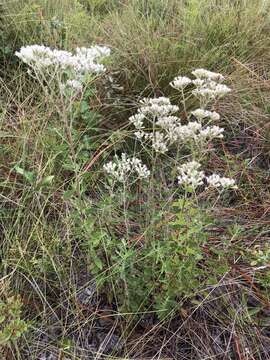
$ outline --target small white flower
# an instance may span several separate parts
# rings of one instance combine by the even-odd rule
[[[177,78],[176,76],[172,82],[170,82],[170,85],[174,88],[180,90],[178,89],[183,89],[192,82],[192,80],[185,76],[181,77],[183,76],[178,76]]]
[[[177,125],[180,121],[180,119],[178,117],[174,116],[163,116],[158,118],[156,124],[157,125],[163,129],[169,129]]]
[[[195,116],[197,119],[201,121],[202,120],[205,118],[209,118],[214,121],[216,121],[220,119],[220,115],[216,112],[213,112],[201,109],[196,109],[196,110],[191,112],[191,114]]]
[[[198,89],[194,89],[192,92],[193,95],[199,98],[205,98],[209,100],[211,100],[215,99],[216,95],[215,91],[209,88],[196,88]]]
[[[186,125],[176,127],[174,130],[174,132],[177,136],[179,140],[180,140],[184,143],[188,142],[192,140],[196,140],[198,132],[202,129],[202,127],[201,123],[194,121],[195,122],[190,122]]]
[[[204,172],[199,170],[201,166],[197,161],[192,161],[187,163],[186,163],[178,167],[179,176],[178,177],[178,184],[181,185],[190,186],[194,188],[198,186],[203,184],[203,180],[205,176]]]
[[[144,99],[140,101],[141,105],[140,110],[139,108],[139,113],[146,115],[152,114],[150,115],[154,116],[167,116],[172,114],[178,111],[179,110],[178,106],[170,104],[170,99],[169,99],[165,97],[160,97],[158,98]]]
[[[75,80],[67,80],[67,84],[66,82],[67,86],[68,86],[72,88],[77,91],[81,91],[83,87],[81,82],[77,80],[73,79]]]
[[[150,172],[145,164],[142,164],[141,160],[133,157],[131,160],[131,165],[132,163],[135,172],[137,173],[138,177],[138,178],[143,179],[148,178],[150,176]]]
[[[217,84],[217,86],[215,88],[215,92],[217,96],[221,97],[225,95],[230,92],[231,92],[231,89],[227,86],[223,84]]]
[[[205,81],[201,79],[196,79],[191,82],[195,85],[195,86],[199,88],[203,86],[204,84],[205,86]]]
[[[156,152],[163,153],[164,153],[168,151],[167,142],[164,134],[158,131],[153,134],[150,135],[150,137],[152,140],[152,146]]]
[[[142,140],[145,135],[145,133],[144,132],[139,130],[140,131],[136,131],[134,134],[137,138],[138,140]]]
[[[117,181],[122,182],[122,183],[127,182],[131,175],[135,175],[135,179],[144,179],[150,176],[150,172],[144,164],[143,165],[141,160],[134,157],[130,158],[123,152],[120,159],[117,155],[114,161],[111,161],[103,166],[104,170],[112,177]]]
[[[200,79],[204,79],[216,81],[222,82],[224,80],[224,76],[222,74],[209,71],[210,70],[202,69],[197,69],[191,72],[196,78]]]
[[[143,105],[160,105],[158,106],[166,105],[170,105],[171,103],[169,98],[165,97],[160,97],[156,98],[145,98],[139,101]]]
[[[224,177],[219,177],[221,176],[217,174],[213,174],[208,177],[206,177],[207,182],[209,185],[209,187],[222,188],[237,188],[237,186],[235,184],[235,180],[230,178]]]
[[[197,138],[198,139],[204,141],[208,141],[213,139],[214,138],[223,138],[223,136],[224,128],[221,128],[217,126],[207,126],[207,127],[203,129],[198,133]]]
[[[209,100],[213,100],[217,97],[221,97],[225,95],[231,91],[231,89],[225,85],[224,84],[220,84],[216,82],[211,80],[212,81],[207,82],[206,81],[204,85],[198,87],[192,91],[192,94],[197,97],[201,98],[205,98]]]
[[[220,114],[218,114],[218,113],[214,111],[215,112],[209,112],[209,117],[212,121],[216,121],[220,120]]]
[[[139,113],[134,115],[130,117],[129,116],[129,121],[134,125],[136,129],[140,130],[140,129],[144,128],[143,123],[144,118],[145,118],[144,114]]]
[[[115,176],[116,174],[116,172],[117,164],[112,162],[111,160],[110,162],[109,162],[103,166],[104,170],[109,174]]]

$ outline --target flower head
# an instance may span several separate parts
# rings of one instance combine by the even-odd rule
[[[222,74],[209,71],[210,70],[203,69],[199,68],[201,69],[196,69],[191,73],[198,79],[203,79],[215,81],[221,82],[224,81],[224,77]]]
[[[169,129],[178,125],[180,121],[180,119],[178,117],[174,116],[164,116],[162,117],[158,117],[157,122],[156,120],[156,125],[157,125],[163,129]]]
[[[235,180],[230,178],[225,177],[221,177],[221,176],[217,174],[213,174],[208,177],[206,177],[207,182],[209,186],[210,187],[219,188],[217,189],[223,188],[221,189],[228,188],[237,188],[236,183],[235,185]]]
[[[176,76],[172,82],[170,82],[170,85],[174,88],[180,90],[178,89],[182,89],[184,88],[191,83],[192,83],[192,80],[185,76],[184,77],[180,76],[177,77]]]
[[[144,128],[143,123],[144,117],[145,119],[145,115],[141,113],[138,113],[134,115],[129,117],[129,121],[134,125],[136,129],[140,130],[140,129]]]
[[[149,138],[150,137],[152,141],[152,146],[155,151],[160,153],[164,153],[168,151],[166,135],[159,131],[155,131],[157,132],[150,134]]]
[[[144,179],[150,176],[150,172],[145,164],[143,164],[141,160],[134,157],[129,157],[123,152],[120,159],[117,155],[114,161],[111,161],[104,165],[104,170],[115,180],[123,183],[127,181],[131,177],[129,176],[135,175],[135,179]]]
[[[48,48],[42,45],[29,45],[22,48],[14,54],[18,57],[31,68],[37,77],[41,81],[54,78],[60,78],[55,76],[56,73],[60,74],[61,80],[58,85],[61,88],[65,89],[66,86],[78,91],[82,90],[83,77],[90,73],[98,74],[106,70],[104,66],[99,61],[110,54],[110,48],[99,46],[95,46],[88,48],[77,48],[74,55],[68,51]]]
[[[221,128],[218,126],[213,125],[215,126],[208,126],[200,131],[197,136],[197,139],[204,141],[208,141],[213,139],[214,138],[223,138],[223,136],[224,128]]]
[[[141,101],[141,106],[139,110],[139,113],[141,113],[145,115],[160,116],[167,116],[172,114],[178,111],[179,110],[178,106],[174,105],[172,105],[169,98],[164,97],[160,97],[158,98],[152,98],[148,99],[146,98],[142,100]]]
[[[88,48],[77,48],[74,55],[68,51],[53,49],[46,47],[42,45],[30,45],[23,47],[14,54],[17,56],[24,62],[30,66],[35,67],[40,69],[46,67],[52,66],[60,68],[64,70],[68,69],[72,69],[76,72],[82,73],[89,72],[99,72],[105,70],[104,66],[98,63],[97,60],[110,55],[110,49],[106,47],[96,46]]]
[[[179,176],[178,177],[178,181],[179,185],[192,186],[190,187],[195,188],[203,184],[203,180],[205,176],[203,171],[199,170],[201,166],[197,161],[192,161],[187,163],[186,163],[178,167]]]
[[[191,114],[197,118],[197,119],[201,121],[206,118],[209,118],[211,120],[216,121],[220,119],[220,115],[216,112],[213,112],[202,109],[196,109],[196,110],[191,112]]]
[[[186,125],[182,125],[177,127],[174,131],[178,138],[181,142],[186,143],[190,141],[195,140],[197,137],[198,132],[202,129],[202,127],[201,123],[194,121],[192,122],[190,122]]]

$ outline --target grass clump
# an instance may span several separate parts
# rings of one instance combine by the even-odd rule
[[[269,19],[267,14],[268,2],[256,1],[251,2],[245,1],[233,2],[229,1],[221,3],[214,1],[146,1],[138,0],[126,2],[126,5],[114,11],[99,24],[100,34],[105,41],[113,45],[117,59],[116,63],[121,71],[126,73],[126,79],[132,79],[132,83],[128,82],[126,89],[133,89],[137,91],[145,88],[153,93],[157,93],[167,85],[167,79],[173,78],[180,71],[187,74],[191,67],[203,67],[220,71],[230,71],[232,58],[236,58],[240,62],[250,61],[266,54],[265,50],[268,42],[266,32],[269,25]]]
[[[90,20],[90,16],[83,7],[77,0],[73,1],[68,0],[50,1],[28,0],[26,1],[18,0],[4,2],[1,6],[1,24],[0,37],[1,43],[0,47],[2,59],[9,58],[13,58],[15,50],[24,45],[35,44],[41,44],[55,47],[67,48],[84,43],[85,35],[88,30]]]
[[[269,291],[269,186],[269,128],[268,53],[269,1],[149,1],[138,0],[60,1],[16,0],[1,5],[0,120],[0,188],[0,256],[0,354],[5,359],[116,359],[157,358],[196,359],[217,358],[266,359],[270,357],[268,333]],[[95,43],[111,48],[110,58],[105,48],[91,47]],[[224,76],[200,68],[221,72]]]

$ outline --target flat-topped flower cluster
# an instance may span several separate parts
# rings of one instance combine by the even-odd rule
[[[229,93],[231,89],[222,83],[225,79],[223,75],[219,73],[209,71],[205,69],[197,69],[191,72],[197,78],[193,80],[185,76],[179,76],[174,79],[170,84],[174,88],[182,91],[187,86],[191,84],[195,85],[195,89],[192,92],[193,95],[200,99],[201,106],[205,107],[209,102],[221,97]]]
[[[216,138],[222,138],[224,129],[216,125],[209,125],[210,122],[219,120],[220,116],[217,112],[206,110],[203,108],[199,108],[193,111],[189,114],[189,122],[183,125],[180,118],[174,115],[179,109],[179,107],[170,103],[170,99],[165,97],[161,97],[150,99],[144,99],[140,101],[140,105],[137,113],[128,119],[136,128],[135,136],[141,141],[151,141],[154,149],[158,152],[163,153],[167,152],[172,145],[187,144],[191,142],[202,147],[208,142]],[[193,95],[207,98],[203,103],[223,96],[231,90],[227,86],[219,83],[225,79],[221,74],[202,69],[197,69],[192,72],[196,79],[192,80],[187,77],[177,77],[169,84],[180,91],[188,85],[195,85],[196,89],[192,91]],[[146,123],[151,123],[150,130]],[[205,127],[202,122],[206,122]]]
[[[201,155],[208,142],[214,139],[223,137],[224,129],[212,123],[220,120],[220,116],[217,112],[206,109],[206,105],[210,102],[223,96],[231,91],[229,87],[221,83],[224,79],[223,75],[203,69],[196,69],[192,73],[195,77],[194,81],[184,75],[184,77],[178,76],[169,84],[174,88],[181,91],[183,96],[183,89],[188,86],[196,86],[190,93],[199,99],[201,107],[187,114],[188,123],[183,124],[181,118],[175,115],[179,110],[178,106],[171,103],[170,99],[166,97],[150,98],[145,98],[140,101],[137,113],[133,115],[129,118],[129,122],[135,127],[134,135],[144,147],[149,145],[158,154],[163,154],[167,152],[171,149],[178,149],[183,146],[193,149],[196,147]],[[221,189],[231,187],[236,188],[235,182],[233,179],[222,177],[216,174],[207,177],[204,172],[200,170],[201,164],[191,157],[190,161],[178,167],[178,181],[179,185],[188,186],[194,189],[205,182],[211,187]],[[106,164],[104,169],[110,174],[117,178],[117,173],[113,173],[112,170]],[[119,176],[119,181],[122,181],[123,176]],[[127,166],[127,172],[131,171]],[[124,171],[124,165],[121,169]]]
[[[93,46],[89,48],[81,47],[83,48],[76,48],[74,55],[69,51],[54,49],[41,45],[30,45],[20,48],[22,49],[14,54],[18,57],[32,69],[38,78],[42,75],[43,80],[45,81],[47,76],[61,79],[62,82],[60,88],[64,89],[66,86],[76,91],[80,91],[82,89],[83,77],[88,74],[98,74],[103,73],[106,69],[104,65],[100,63],[102,59],[110,55],[110,49],[104,46]],[[65,73],[66,81],[60,76]]]
[[[217,174],[213,174],[207,177],[204,172],[200,170],[201,166],[200,162],[194,161],[190,161],[192,162],[185,163],[178,167],[178,174],[179,172],[178,181],[179,185],[190,186],[194,188],[204,184],[204,179],[209,187],[220,189],[227,188],[237,188],[236,184],[234,179],[229,178],[225,177],[221,177]]]
[[[114,161],[111,161],[104,165],[104,170],[115,180],[124,183],[132,176],[136,177],[135,178],[135,182],[138,179],[144,179],[150,176],[150,172],[145,164],[143,164],[141,160],[135,157],[128,157],[126,153],[122,153],[120,159],[116,154]]]
[[[193,120],[184,125],[181,123],[181,119],[173,114],[179,110],[179,107],[170,103],[170,99],[163,97],[159,97],[160,98],[146,99],[142,100],[137,114],[131,116],[129,119],[136,129],[135,136],[142,142],[151,142],[153,148],[156,152],[163,153],[167,152],[172,145],[180,145],[188,144],[191,142],[198,146],[204,146],[206,142],[208,142],[215,138],[222,138],[223,136],[224,129],[216,125],[210,126],[211,125],[203,126],[202,120],[208,118],[208,123],[213,120],[218,120],[220,117],[218,113],[199,109],[196,110],[190,114],[197,119],[197,121]]]
[[[56,67],[65,70],[71,69],[80,74],[88,72],[100,73],[105,71],[104,65],[98,63],[97,61],[105,57],[110,55],[110,49],[106,47],[100,46],[95,46],[88,48],[76,48],[75,54],[70,53],[72,52],[62,50],[54,49],[49,48],[42,45],[29,45],[20,49],[20,51],[15,53],[21,60],[27,64],[32,67],[38,68],[51,67]]]

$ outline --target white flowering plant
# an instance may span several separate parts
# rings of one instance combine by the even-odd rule
[[[207,275],[201,267],[204,259],[203,246],[207,240],[207,228],[209,220],[205,210],[205,204],[199,200],[202,193],[206,196],[213,194],[213,190],[221,194],[224,190],[237,188],[235,180],[203,169],[211,150],[210,144],[223,138],[225,130],[218,125],[221,117],[212,107],[213,103],[231,91],[223,82],[225,78],[220,74],[201,69],[193,70],[194,79],[178,76],[169,84],[180,93],[182,99],[179,104],[173,104],[168,97],[145,98],[140,101],[137,112],[128,118],[130,141],[125,141],[124,152],[120,144],[115,150],[115,155],[111,157],[107,150],[115,145],[106,140],[105,146],[91,161],[104,157],[105,161],[101,170],[103,195],[93,208],[86,194],[87,184],[82,181],[84,171],[77,167],[78,149],[74,144],[74,115],[72,108],[76,101],[82,105],[81,96],[89,76],[94,78],[106,70],[100,61],[111,53],[108,48],[100,47],[76,49],[74,54],[60,50],[54,50],[41,46],[29,46],[21,49],[17,56],[28,65],[45,92],[54,99],[56,108],[65,128],[75,170],[75,190],[71,196],[75,196],[75,234],[83,234],[83,250],[88,248],[87,255],[90,269],[109,298],[114,297],[120,310],[136,312],[142,310],[155,309],[161,318],[169,314],[176,309],[182,298],[192,296],[194,291],[207,283]],[[198,108],[188,109],[187,95],[195,98],[199,104]],[[76,136],[80,139],[79,129]]]
[[[115,195],[117,189],[112,187],[118,182],[118,190],[125,198],[123,210],[126,230],[123,240],[115,246],[125,260],[125,264],[117,262],[113,265],[120,270],[114,270],[117,277],[113,280],[119,285],[123,281],[123,292],[120,291],[118,301],[126,309],[134,311],[139,307],[148,308],[151,302],[161,318],[174,309],[180,296],[189,296],[205,282],[201,281],[205,276],[200,264],[204,256],[202,246],[207,240],[206,229],[209,223],[204,204],[199,199],[202,192],[204,197],[217,192],[220,196],[226,189],[237,189],[236,180],[203,170],[203,167],[211,153],[210,143],[223,138],[225,129],[218,125],[221,118],[220,114],[212,109],[211,105],[232,90],[222,83],[225,79],[221,74],[198,68],[192,72],[195,78],[177,77],[169,84],[181,93],[182,100],[180,105],[174,105],[168,97],[145,98],[140,101],[137,113],[128,118],[134,139],[133,153],[141,154],[146,161],[145,165],[136,157],[129,158],[125,153],[104,165],[104,171],[110,180],[109,185]],[[133,238],[130,223],[142,223],[142,217],[144,225],[140,230],[143,243],[139,251]],[[200,105],[197,109],[188,109],[187,96],[194,97]],[[138,208],[138,219],[134,218],[136,211],[132,205],[136,200],[137,193],[137,201],[144,199],[144,205]],[[149,299],[144,299],[148,286],[154,290]],[[178,115],[184,110],[184,118]],[[132,187],[137,182],[138,188]],[[113,254],[114,262],[117,257]]]
[[[197,149],[201,153],[208,143],[216,138],[222,138],[224,129],[210,123],[220,121],[220,116],[217,112],[207,110],[206,107],[211,101],[218,99],[231,91],[228,87],[220,83],[225,78],[220,74],[201,69],[198,69],[192,72],[197,79],[192,80],[186,77],[177,77],[169,84],[174,88],[181,91],[183,107],[188,118],[188,122],[184,124],[182,119],[175,114],[180,111],[178,105],[172,105],[169,98],[163,97],[148,99],[143,99],[140,104],[137,114],[131,116],[129,120],[136,130],[134,133],[137,139],[145,146],[148,144],[159,154],[165,154],[172,148],[188,147],[193,153]],[[198,98],[200,103],[200,108],[194,110],[187,114],[186,109],[186,100],[184,94],[184,89],[188,86],[196,86],[192,91],[192,95]]]
[[[144,148],[150,146],[157,155],[165,154],[176,150],[174,157],[176,161],[179,174],[178,181],[179,185],[188,185],[194,188],[204,183],[203,179],[213,188],[221,189],[236,186],[233,179],[229,179],[221,181],[219,175],[214,174],[210,177],[205,176],[203,172],[197,170],[200,166],[196,158],[203,159],[208,149],[207,145],[215,139],[223,139],[224,128],[214,124],[220,120],[220,115],[215,111],[206,110],[206,106],[230,92],[230,88],[220,82],[225,80],[221,74],[202,69],[196,69],[191,73],[196,77],[192,80],[185,76],[183,77],[178,76],[169,84],[174,88],[181,91],[182,97],[182,101],[186,116],[188,120],[186,123],[176,114],[179,110],[179,106],[171,104],[170,98],[162,97],[142,100],[137,113],[129,118],[129,122],[134,126],[135,130],[134,135]],[[200,108],[193,110],[188,113],[186,110],[186,101],[183,90],[188,86],[196,86],[191,92],[193,96],[197,97],[200,103]],[[179,165],[183,158],[187,158],[187,149],[190,153],[188,157],[192,159],[186,164]],[[213,181],[218,178],[220,181]]]
[[[97,79],[106,72],[105,66],[102,62],[110,55],[110,49],[105,46],[97,46],[76,48],[74,53],[64,50],[54,49],[41,45],[29,45],[22,48],[14,54],[28,66],[28,73],[38,82],[42,89],[45,96],[48,107],[56,111],[61,122],[59,132],[61,132],[61,127],[65,128],[63,136],[69,147],[70,164],[68,168],[78,171],[78,156],[76,146],[76,129],[74,129],[74,122],[76,118],[77,105],[84,104],[84,96],[86,93],[85,89],[93,88]]]
[[[138,179],[144,179],[149,177],[150,172],[140,159],[133,157],[130,158],[124,153],[121,154],[121,160],[116,154],[115,161],[111,161],[104,165],[104,169],[114,180],[123,183],[129,182],[128,181],[133,174],[135,182]]]
[[[54,49],[41,45],[29,45],[22,48],[14,54],[30,67],[29,73],[35,77],[41,84],[46,85],[50,88],[55,81],[61,95],[70,95],[70,92],[78,93],[82,90],[84,83],[89,75],[95,75],[105,72],[106,67],[99,61],[110,55],[110,49],[103,46],[95,46],[88,48],[76,48],[74,55],[69,51]]]

